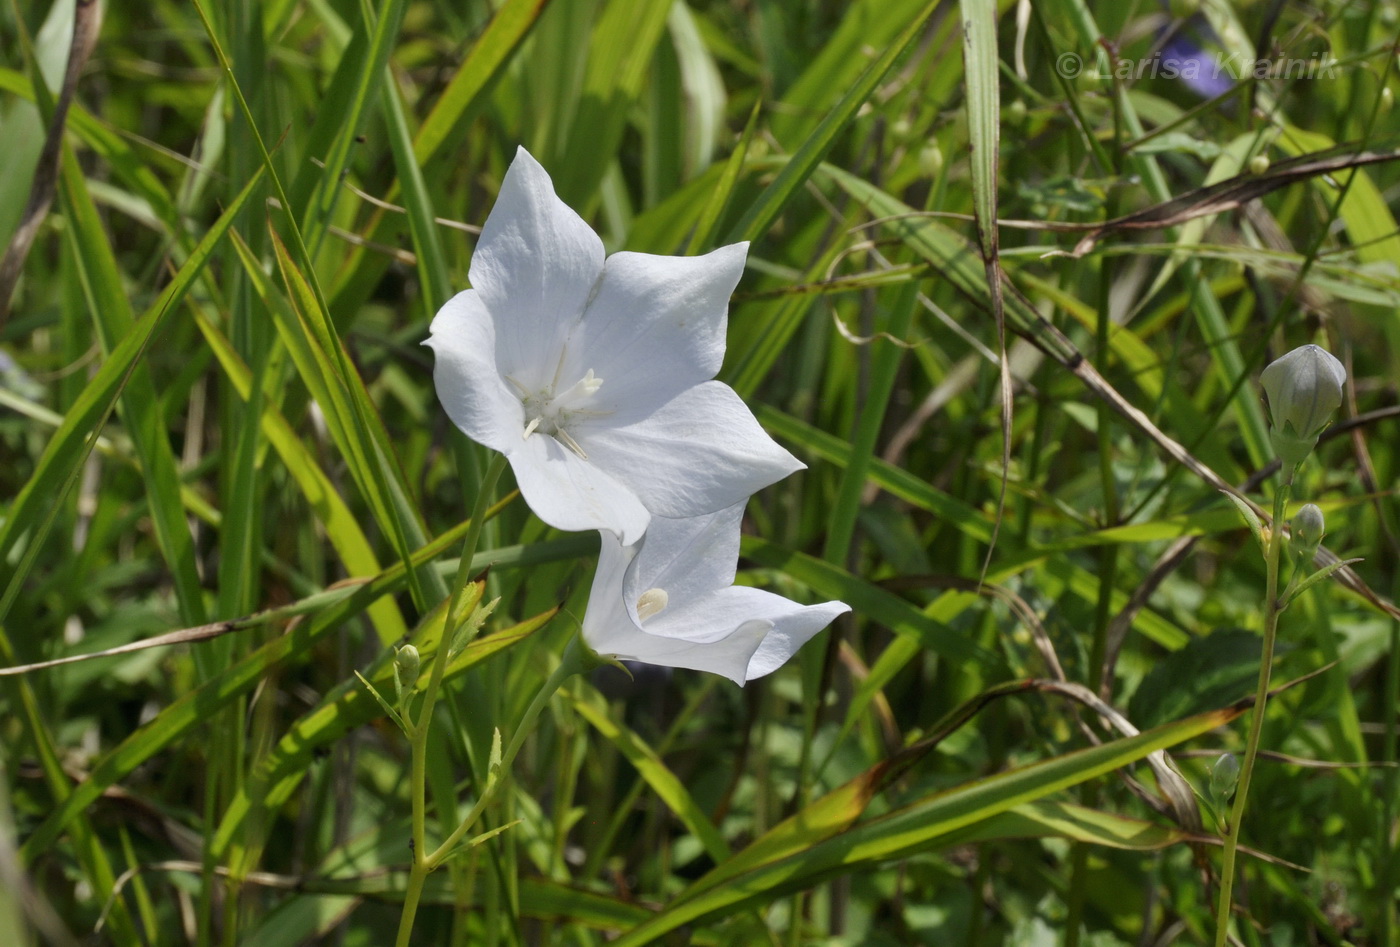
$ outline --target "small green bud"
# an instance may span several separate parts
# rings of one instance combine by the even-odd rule
[[[1389,112],[1393,107],[1394,101],[1394,96],[1392,91],[1388,86],[1381,89],[1380,100],[1380,109],[1385,112]]]
[[[393,668],[396,696],[401,704],[407,693],[411,692],[418,678],[421,664],[421,660],[418,650],[410,643],[396,650]]]
[[[1306,345],[1295,349],[1267,366],[1261,374],[1261,383],[1267,395],[1272,422],[1271,435],[1275,449],[1286,466],[1297,465],[1311,453],[1318,437],[1342,402],[1346,372],[1340,361],[1318,345]]]
[[[944,155],[937,142],[931,140],[919,153],[919,166],[921,171],[930,178],[937,178],[944,168]]]
[[[1301,507],[1292,520],[1292,536],[1300,551],[1310,557],[1320,544],[1325,534],[1325,522],[1323,513],[1316,504],[1309,503]]]
[[[1232,753],[1225,753],[1220,756],[1212,767],[1210,775],[1209,792],[1213,800],[1219,805],[1223,805],[1234,794],[1239,777],[1240,767],[1238,759]]]
[[[1024,123],[1027,117],[1028,111],[1028,107],[1023,99],[1018,98],[1011,101],[1007,106],[1005,110],[1005,119],[1010,125],[1018,126]]]
[[[1270,166],[1270,159],[1265,155],[1261,154],[1253,157],[1249,163],[1249,170],[1251,174],[1258,175],[1262,175],[1266,173]]]

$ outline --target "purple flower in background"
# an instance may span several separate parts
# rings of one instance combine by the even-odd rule
[[[1178,79],[1187,87],[1204,98],[1213,98],[1223,94],[1233,87],[1235,80],[1219,56],[1205,47],[1198,37],[1204,34],[1214,43],[1214,35],[1207,24],[1198,18],[1192,19],[1171,29],[1158,54],[1162,67],[1161,72],[1165,77]]]

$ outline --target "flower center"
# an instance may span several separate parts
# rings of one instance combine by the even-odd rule
[[[669,601],[669,597],[666,591],[660,588],[651,588],[641,594],[638,599],[636,606],[636,610],[639,621],[644,623],[649,619],[665,609]]]
[[[590,368],[584,376],[560,391],[558,374],[547,387],[532,392],[510,376],[505,376],[520,396],[527,421],[521,437],[527,440],[532,434],[540,433],[554,438],[581,458],[587,461],[587,454],[568,430],[580,418],[603,416],[611,412],[597,410],[590,407],[603,381]]]

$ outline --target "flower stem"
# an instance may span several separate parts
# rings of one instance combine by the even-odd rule
[[[1227,941],[1231,914],[1235,865],[1241,826],[1246,808],[1248,791],[1259,746],[1269,689],[1278,622],[1282,602],[1278,587],[1282,547],[1284,543],[1283,518],[1296,466],[1285,466],[1284,478],[1274,498],[1273,518],[1265,550],[1266,582],[1263,640],[1258,681],[1245,754],[1225,836],[1214,947],[1224,947]]]
[[[498,766],[488,776],[486,785],[476,803],[456,830],[434,851],[425,860],[429,871],[434,870],[450,855],[466,834],[476,823],[504,784],[514,760],[529,733],[533,731],[535,722],[554,694],[568,678],[589,668],[593,665],[575,637],[566,648],[560,664],[541,687],[517,724]]]
[[[417,719],[411,721],[409,730],[411,759],[410,787],[412,830],[411,840],[413,860],[396,942],[397,947],[407,947],[426,876],[433,868],[426,856],[425,828],[426,818],[426,758],[429,729],[447,664],[453,638],[460,624],[459,610],[463,593],[471,574],[471,565],[494,486],[507,462],[503,454],[495,454],[483,477],[476,496],[457,572],[443,619],[443,628],[434,657],[431,674]]]

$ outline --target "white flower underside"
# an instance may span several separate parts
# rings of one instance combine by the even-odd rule
[[[720,674],[740,684],[769,673],[785,663],[804,643],[849,607],[837,601],[807,607],[765,590],[733,585],[739,548],[739,528],[744,503],[712,514],[684,519],[655,518],[642,542],[626,548],[604,532],[598,567],[583,624],[584,639],[602,655],[659,665],[686,668]]]

